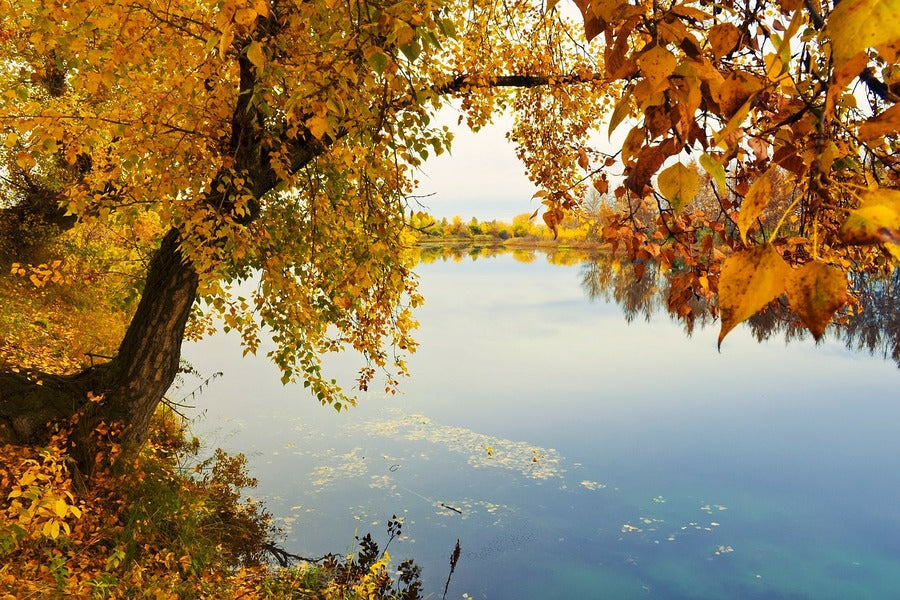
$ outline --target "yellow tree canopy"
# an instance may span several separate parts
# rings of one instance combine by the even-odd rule
[[[101,223],[129,232],[153,214],[159,237],[172,236],[161,248],[190,265],[185,291],[196,274],[203,315],[218,315],[228,328],[240,330],[248,351],[256,351],[262,329],[277,342],[272,357],[289,381],[300,375],[322,402],[345,400],[339,386],[320,372],[320,352],[350,345],[367,358],[358,384],[365,389],[377,367],[388,371],[388,390],[405,370],[402,353],[414,348],[412,308],[421,301],[401,250],[410,243],[403,214],[421,161],[448,150],[451,134],[431,123],[434,113],[455,98],[469,125],[477,129],[499,108],[514,106],[538,127],[521,133],[528,158],[548,185],[563,189],[577,176],[574,157],[606,107],[605,82],[595,74],[598,61],[584,46],[577,25],[532,2],[400,0],[336,2],[332,0],[196,0],[120,2],[116,0],[0,0],[0,149],[3,207],[26,202],[37,185],[82,225]],[[256,288],[242,295],[230,287],[259,273]],[[143,296],[162,293],[163,285],[147,282]],[[33,273],[37,267],[17,263],[20,273]]]
[[[149,272],[163,271],[167,255],[190,266],[177,276],[189,302],[199,292],[203,309],[242,333],[248,351],[256,350],[262,328],[278,343],[272,355],[287,381],[301,375],[321,401],[344,401],[339,387],[321,373],[319,353],[350,344],[368,359],[358,382],[364,389],[378,366],[396,375],[405,371],[401,352],[414,348],[412,307],[421,302],[401,250],[407,243],[404,209],[422,161],[449,148],[450,132],[431,123],[435,112],[456,98],[470,127],[479,128],[501,108],[516,112],[511,137],[546,206],[544,220],[553,230],[578,205],[586,184],[615,195],[622,210],[604,229],[604,238],[636,260],[654,260],[679,272],[671,287],[670,307],[687,317],[693,297],[719,298],[724,336],[730,328],[783,293],[816,336],[845,300],[847,268],[891,269],[900,254],[898,159],[900,0],[844,0],[835,6],[828,2],[575,0],[574,6],[533,0],[216,0],[134,0],[0,0],[0,153],[4,207],[21,204],[37,186],[82,224],[105,223],[127,230],[153,214],[163,241]],[[621,148],[606,152],[596,138],[629,127]],[[228,286],[259,272],[258,286],[244,298]],[[149,277],[141,300],[166,292],[165,279]],[[577,28],[563,15],[581,15]]]

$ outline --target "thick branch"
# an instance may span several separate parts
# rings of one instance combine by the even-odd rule
[[[452,93],[465,91],[471,89],[502,87],[529,88],[549,85],[590,83],[597,82],[607,82],[607,76],[597,73],[593,73],[588,78],[578,74],[560,75],[505,75],[495,76],[473,75],[459,75],[447,83],[437,88],[438,93]]]

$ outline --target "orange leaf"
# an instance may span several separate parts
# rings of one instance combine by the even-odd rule
[[[719,283],[719,307],[722,315],[721,328],[718,340],[719,347],[724,338],[734,327],[754,314],[771,301],[785,292],[786,282],[791,274],[790,269],[775,248],[770,243],[733,254],[725,260],[722,266]]]
[[[741,30],[731,23],[720,23],[711,28],[708,35],[708,41],[716,58],[719,59],[733,51],[737,46],[741,39],[742,35]]]
[[[583,148],[578,148],[578,165],[583,169],[587,170],[589,166],[589,159],[586,152]]]
[[[607,25],[606,21],[602,18],[596,15],[596,7],[592,6],[591,0],[575,0],[576,5],[582,14],[584,22],[586,40],[590,41],[600,33],[606,29]]]
[[[834,313],[845,304],[848,298],[846,274],[842,270],[819,261],[808,263],[799,269],[792,270],[787,282],[786,291],[789,303],[794,311],[817,340],[821,338]]]
[[[636,194],[643,194],[644,188],[650,181],[652,177],[659,169],[667,157],[661,146],[649,146],[644,148],[639,152],[636,163],[625,181],[626,187]]]
[[[859,129],[859,138],[863,141],[868,141],[885,135],[892,134],[896,135],[900,128],[900,103],[895,105],[878,115],[860,124]]]
[[[751,74],[740,71],[732,73],[722,84],[714,95],[720,109],[720,114],[729,120],[740,111],[751,97],[764,87],[757,78]]]
[[[642,127],[636,126],[629,131],[622,145],[621,158],[623,163],[627,163],[632,157],[636,156],[643,145],[646,138],[646,133]]]
[[[546,224],[554,234],[554,239],[558,238],[558,225],[562,219],[562,213],[557,209],[547,211],[543,215],[543,219]]]

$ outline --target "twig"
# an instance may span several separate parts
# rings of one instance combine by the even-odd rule
[[[461,553],[461,548],[459,538],[456,543],[455,548],[450,558],[450,571],[447,578],[442,598],[442,600],[445,600],[448,590],[451,579],[454,572]]]
[[[273,542],[267,542],[263,544],[263,549],[273,556],[273,557],[280,566],[285,568],[290,566],[291,561],[314,563],[319,563],[332,555],[328,554],[316,559],[308,558],[291,553],[278,546]]]
[[[454,507],[448,505],[444,503],[440,503],[440,506],[447,509],[457,513],[458,514],[462,514],[461,510]]]

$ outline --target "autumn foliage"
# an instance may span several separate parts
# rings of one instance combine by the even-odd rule
[[[266,516],[257,505],[243,501],[241,489],[254,483],[244,473],[244,458],[230,457],[219,451],[204,461],[198,458],[198,440],[185,439],[174,415],[161,413],[151,440],[137,456],[125,458],[117,468],[129,470],[127,478],[119,471],[98,472],[88,490],[65,450],[66,432],[60,432],[43,448],[3,445],[0,472],[0,551],[0,592],[18,598],[30,596],[118,597],[144,591],[154,597],[201,596],[234,587],[232,571],[242,566],[259,565],[267,532]],[[95,433],[108,439],[114,432],[101,428]],[[106,451],[115,454],[122,450],[111,442]]]
[[[137,307],[109,361],[65,375],[43,360],[32,373],[22,357],[44,337],[28,335],[32,320],[4,319],[20,327],[0,375],[0,439],[44,442],[53,429],[43,425],[84,415],[73,435],[89,461],[89,433],[102,422],[121,422],[124,444],[137,447],[145,440],[152,415],[178,371],[185,333],[207,333],[215,322],[240,334],[247,352],[257,352],[264,334],[275,343],[269,354],[286,381],[302,381],[318,401],[341,409],[354,398],[323,370],[323,354],[349,347],[362,357],[356,388],[366,389],[377,381],[390,393],[407,372],[405,357],[416,348],[414,309],[422,302],[405,248],[414,243],[408,210],[422,163],[451,147],[452,135],[434,116],[449,106],[474,130],[506,110],[515,116],[509,135],[543,205],[542,220],[555,235],[591,189],[614,198],[614,213],[594,232],[643,270],[651,263],[673,272],[670,308],[689,318],[694,300],[712,301],[722,319],[721,340],[734,326],[780,297],[817,337],[848,298],[846,274],[854,270],[888,271],[897,265],[900,236],[898,154],[900,12],[896,0],[750,1],[550,0],[361,0],[342,4],[324,0],[173,0],[0,0],[0,228],[15,234],[1,244],[3,267],[34,286],[61,286],[73,268],[73,250],[44,243],[66,229],[77,235],[100,228],[120,236],[101,258],[116,259],[143,245],[128,273]],[[612,150],[598,137],[625,134]],[[116,261],[100,262],[111,273]]]
[[[231,456],[218,449],[208,454],[186,430],[182,419],[167,409],[158,412],[151,439],[137,455],[128,455],[112,470],[96,473],[89,489],[66,451],[66,432],[60,432],[44,448],[0,445],[0,598],[52,597],[235,598],[245,597],[373,600],[385,598],[412,599],[420,597],[419,569],[410,560],[400,564],[398,578],[389,569],[390,557],[368,534],[359,541],[358,552],[348,555],[327,555],[317,563],[277,566],[269,562],[274,531],[262,506],[243,495],[256,484],[246,473],[246,459],[241,455]],[[389,541],[400,534],[401,522],[392,519]],[[110,441],[116,432],[104,427],[95,434]],[[112,441],[106,445],[106,453],[117,454],[124,450]]]
[[[900,6],[893,0],[859,0],[821,4],[788,0],[763,3],[733,1],[714,5],[703,2],[621,2],[605,0],[576,0],[588,40],[602,40],[605,74],[618,94],[609,125],[610,134],[624,123],[633,123],[616,158],[580,162],[599,191],[609,190],[608,168],[619,163],[623,180],[614,193],[625,206],[604,230],[604,237],[632,259],[657,261],[682,272],[672,302],[688,315],[690,296],[718,297],[722,323],[719,343],[732,328],[783,295],[806,327],[819,339],[834,313],[847,302],[847,270],[889,270],[900,263],[900,163],[897,158],[900,147]],[[555,226],[559,211],[575,204],[569,194],[548,193],[548,225]],[[708,187],[717,202],[695,205],[703,187]]]

